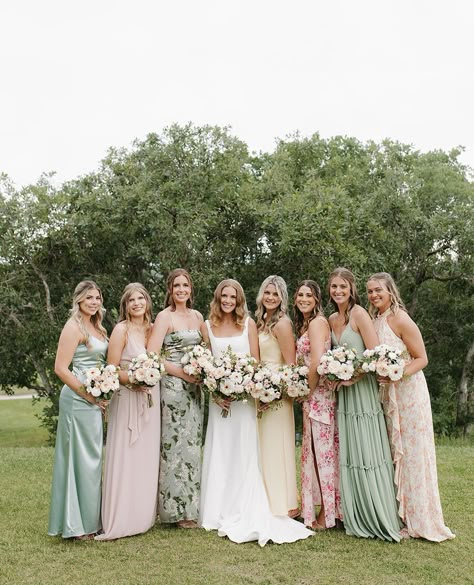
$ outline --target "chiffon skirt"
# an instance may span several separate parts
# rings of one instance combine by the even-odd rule
[[[361,381],[349,387],[342,387],[338,392],[338,409],[337,413],[340,445],[340,485],[345,529],[347,534],[362,537],[376,537],[386,540],[399,542],[401,523],[398,515],[394,481],[394,473],[389,442],[382,408],[378,398],[378,388],[374,378],[367,374]]]

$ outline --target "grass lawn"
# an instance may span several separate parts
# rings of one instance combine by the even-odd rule
[[[395,544],[349,537],[339,530],[324,531],[305,541],[286,545],[268,545],[262,549],[255,543],[237,545],[202,530],[182,530],[157,526],[146,534],[113,542],[72,542],[46,536],[53,448],[35,446],[17,447],[19,439],[5,447],[5,437],[18,426],[15,422],[29,411],[31,427],[37,426],[29,400],[0,401],[0,515],[2,529],[0,533],[0,584],[16,585],[25,584],[149,584],[178,585],[186,584],[233,585],[247,584],[270,585],[276,584],[301,585],[325,584],[370,585],[465,585],[474,583],[472,564],[474,545],[474,513],[472,499],[474,446],[465,444],[445,444],[438,447],[438,464],[441,493],[446,522],[458,537],[453,541],[437,544],[419,540],[410,540]],[[28,441],[38,440],[37,429],[27,433],[25,419],[22,427]]]

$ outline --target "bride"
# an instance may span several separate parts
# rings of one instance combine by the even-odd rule
[[[261,547],[271,540],[276,543],[292,542],[309,537],[313,534],[300,523],[285,516],[273,516],[270,510],[259,465],[256,411],[255,402],[251,398],[247,401],[231,402],[227,400],[210,401],[208,423],[205,444],[201,486],[200,525],[207,530],[217,529],[219,536],[225,536],[237,543],[257,540]],[[256,323],[248,316],[244,292],[240,284],[232,279],[222,280],[216,288],[210,308],[209,320],[204,323],[201,331],[204,339],[210,344],[214,355],[219,355],[230,346],[234,352],[250,354],[258,360],[259,355]],[[221,416],[221,409],[230,410],[227,418]]]

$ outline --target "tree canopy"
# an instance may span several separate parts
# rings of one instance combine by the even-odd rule
[[[408,308],[424,335],[430,361],[427,371],[437,432],[451,433],[467,428],[472,419],[472,381],[474,365],[473,226],[474,187],[467,169],[459,161],[459,151],[421,153],[412,147],[392,141],[364,143],[349,137],[293,136],[279,142],[273,153],[250,154],[247,145],[224,128],[189,125],[182,127],[176,125],[138,141],[129,150],[112,148],[98,170],[55,189],[49,176],[43,176],[37,184],[17,190],[5,175],[0,179],[0,317],[0,386],[8,391],[19,385],[33,388],[48,399],[44,422],[54,435],[58,394],[61,384],[52,372],[57,340],[68,313],[75,284],[86,277],[94,278],[103,289],[107,311],[106,324],[109,331],[113,327],[122,290],[129,281],[140,281],[150,290],[157,311],[164,299],[166,274],[175,267],[188,268],[195,282],[197,308],[206,314],[213,290],[220,279],[231,276],[242,282],[251,309],[260,283],[269,274],[278,273],[286,279],[291,295],[300,279],[313,277],[325,290],[328,274],[337,266],[344,265],[355,272],[363,298],[366,278],[380,269],[394,274]]]

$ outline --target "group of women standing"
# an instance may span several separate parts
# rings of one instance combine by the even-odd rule
[[[405,311],[395,284],[388,273],[373,274],[367,284],[371,315],[360,306],[354,278],[350,271],[339,267],[329,277],[328,289],[335,311],[327,320],[323,313],[321,289],[314,280],[301,281],[294,295],[295,339],[288,311],[288,292],[283,278],[271,275],[262,283],[257,298],[256,322],[250,318],[241,284],[229,278],[216,287],[206,322],[193,307],[193,286],[189,272],[177,268],[168,277],[165,308],[151,325],[151,298],[139,283],[127,285],[120,304],[120,321],[111,334],[107,362],[120,366],[120,391],[111,400],[102,497],[100,491],[102,444],[101,403],[96,404],[83,390],[83,371],[105,357],[108,339],[101,324],[102,296],[95,282],[82,282],[75,291],[72,315],[61,334],[55,370],[65,384],[61,394],[49,531],[50,535],[107,540],[144,532],[154,524],[157,513],[161,522],[185,528],[204,527],[239,543],[256,540],[259,544],[293,542],[342,522],[347,534],[399,542],[404,535],[438,541],[455,537],[444,524],[438,490],[434,443],[429,396],[422,370],[427,361],[421,333]],[[202,456],[203,400],[198,381],[184,372],[180,360],[188,348],[205,340],[216,357],[230,347],[236,352],[248,353],[271,369],[305,360],[311,396],[302,399],[303,431],[300,496],[296,479],[295,432],[292,399],[284,398],[278,410],[256,405],[253,400],[234,402],[219,399],[210,402],[206,436]],[[394,383],[369,374],[338,384],[320,378],[317,369],[322,354],[334,345],[345,344],[361,353],[382,342],[407,351],[411,355],[402,381]],[[149,389],[128,384],[127,363],[145,350],[156,352],[166,350],[165,374],[160,387]],[[229,417],[221,417],[222,409],[231,411]],[[151,391],[154,406],[147,400]]]

